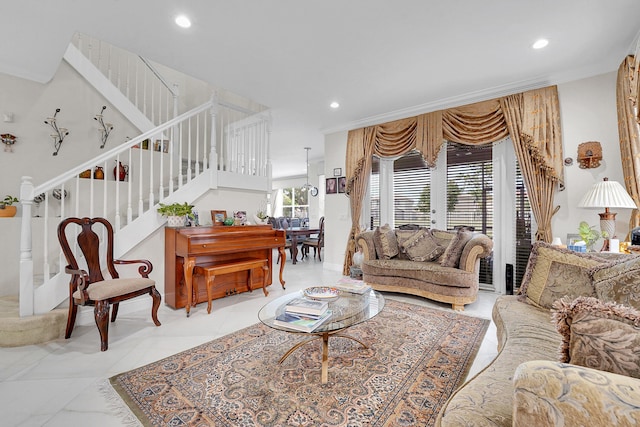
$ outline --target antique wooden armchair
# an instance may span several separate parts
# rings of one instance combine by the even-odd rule
[[[161,326],[156,315],[162,298],[155,287],[155,281],[147,277],[152,270],[152,264],[146,260],[113,260],[114,235],[112,225],[104,218],[86,218],[67,218],[58,225],[58,238],[68,264],[65,268],[65,272],[71,275],[69,286],[69,310],[65,338],[70,338],[75,322],[78,305],[87,306],[94,306],[95,321],[100,333],[101,345],[101,351],[106,351],[108,347],[108,319],[110,307],[112,304],[111,322],[115,322],[120,302],[145,294],[149,294],[153,300],[151,316],[156,326]],[[143,264],[137,269],[141,277],[129,278],[120,278],[114,264]],[[71,247],[67,238],[66,227],[71,224],[75,224],[81,228],[77,238],[77,245],[82,253],[83,259]],[[100,254],[100,238],[92,228],[96,224],[96,231],[100,232],[100,225],[104,227],[106,245],[102,258]],[[104,279],[101,258],[112,279]],[[83,260],[89,272],[79,267],[78,260]]]

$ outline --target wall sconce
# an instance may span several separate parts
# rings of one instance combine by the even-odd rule
[[[48,118],[43,122],[51,126],[55,133],[50,135],[53,138],[55,151],[52,156],[57,156],[59,150],[64,139],[69,133],[68,129],[64,128],[58,128],[56,116],[60,112],[60,108],[57,108],[53,116]]]
[[[106,143],[110,133],[114,127],[111,123],[105,123],[103,119],[103,113],[107,106],[102,106],[102,111],[93,118],[98,122],[101,127],[100,129],[101,136],[101,140],[102,144],[101,144],[100,148],[103,149]]]
[[[602,151],[601,144],[596,141],[592,141],[579,144],[578,149],[578,155],[577,159],[579,163],[579,167],[584,169],[595,168],[599,167],[602,159]]]
[[[13,152],[13,145],[15,144],[17,137],[11,134],[2,134],[1,136],[0,134],[0,138],[2,142],[5,146],[4,151],[7,152]]]

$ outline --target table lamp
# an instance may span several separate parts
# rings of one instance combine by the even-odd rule
[[[599,213],[600,219],[600,227],[602,234],[606,233],[605,243],[602,250],[609,250],[609,239],[615,238],[615,221],[616,213],[610,212],[609,208],[624,208],[637,209],[636,204],[626,191],[622,185],[615,181],[610,181],[605,177],[602,182],[597,182],[584,196],[577,207],[588,208],[604,208],[605,212]]]

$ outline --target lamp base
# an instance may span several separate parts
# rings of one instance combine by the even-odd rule
[[[608,207],[605,212],[599,213],[600,219],[600,226],[601,232],[604,238],[603,248],[602,246],[601,252],[605,251],[609,251],[609,239],[615,238],[615,221],[616,213],[609,212]]]

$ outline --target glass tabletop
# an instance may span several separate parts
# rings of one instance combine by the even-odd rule
[[[385,299],[381,294],[373,290],[369,290],[362,294],[358,294],[342,291],[337,299],[328,302],[329,308],[332,312],[331,317],[312,332],[314,334],[326,332],[333,332],[347,328],[372,318],[383,310],[385,303]],[[283,313],[287,304],[294,299],[303,297],[303,291],[298,291],[280,297],[268,303],[260,309],[258,316],[260,321],[264,324],[275,329],[284,330],[291,332],[301,332],[275,324],[274,319]]]

